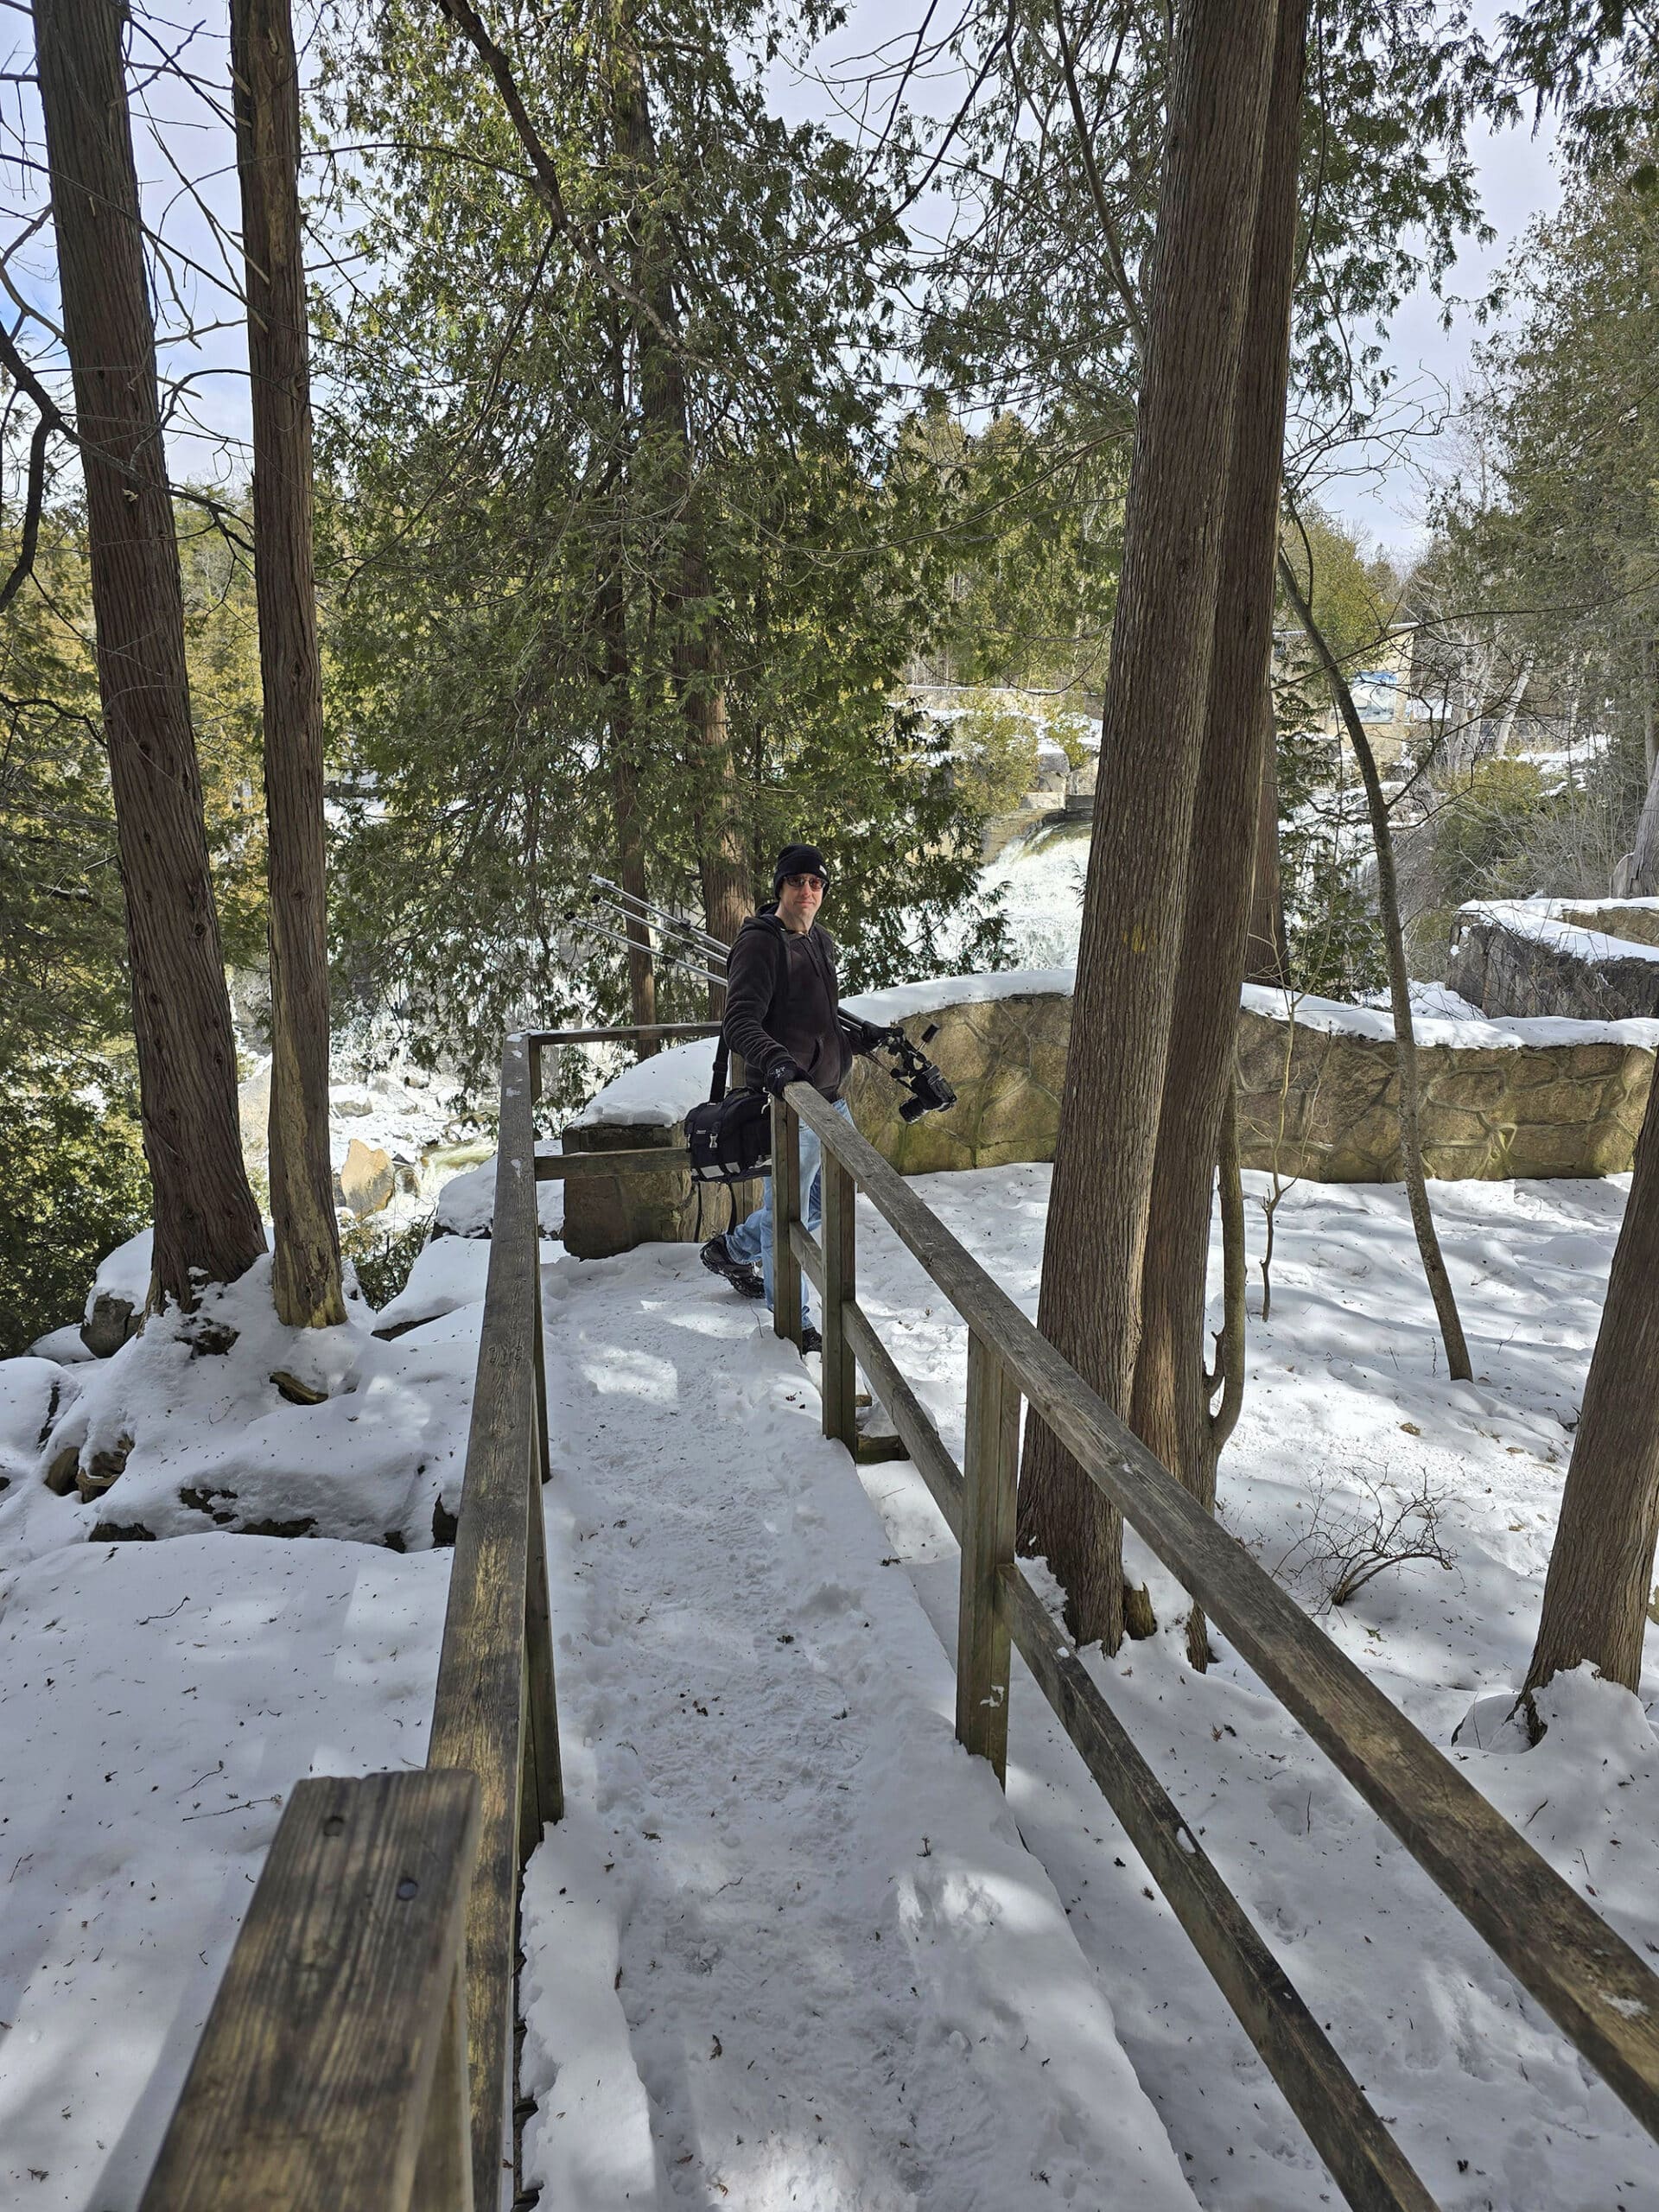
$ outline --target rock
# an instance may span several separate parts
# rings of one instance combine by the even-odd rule
[[[44,1479],[47,1487],[58,1496],[66,1496],[77,1486],[79,1460],[79,1446],[67,1446],[55,1454],[49,1464]]]
[[[97,1357],[110,1357],[142,1328],[143,1314],[129,1300],[110,1292],[95,1293],[87,1318],[80,1325],[79,1335],[87,1351]]]
[[[124,1471],[133,1445],[133,1438],[123,1433],[114,1446],[94,1453],[90,1460],[78,1469],[75,1479],[81,1498],[87,1501],[102,1495],[115,1484]]]
[[[352,1139],[340,1176],[340,1188],[346,1204],[359,1218],[383,1210],[390,1201],[396,1187],[396,1171],[389,1155],[383,1148],[367,1147],[358,1138]]]
[[[101,1522],[94,1525],[87,1540],[89,1543],[124,1541],[156,1541],[155,1533],[141,1523],[122,1524]]]
[[[328,1392],[304,1381],[286,1369],[272,1371],[270,1379],[283,1397],[290,1403],[303,1406],[313,1406],[326,1402],[329,1395]]]
[[[448,1548],[454,1547],[458,1529],[458,1516],[447,1510],[441,1497],[435,1500],[432,1519],[432,1535],[434,1548]]]

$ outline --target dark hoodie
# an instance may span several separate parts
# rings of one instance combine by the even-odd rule
[[[729,957],[722,1036],[730,1051],[742,1057],[750,1082],[758,1081],[771,1065],[785,1057],[794,1060],[810,1082],[830,1101],[838,1098],[853,1057],[837,1021],[838,996],[835,942],[817,923],[804,935],[788,931],[770,905],[744,922]]]

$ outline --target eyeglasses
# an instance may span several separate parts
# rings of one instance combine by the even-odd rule
[[[815,874],[800,873],[788,875],[784,879],[788,887],[798,891],[808,887],[822,893],[825,887],[825,878]]]

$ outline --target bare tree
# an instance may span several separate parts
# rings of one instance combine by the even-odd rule
[[[1653,1287],[1659,1280],[1659,1084],[1650,1096],[1635,1156],[1631,1184],[1586,1385],[1547,1579],[1542,1611],[1525,1688],[1527,1700],[1557,1672],[1591,1661],[1605,1677],[1637,1690],[1659,1531],[1659,1300]]]
[[[236,137],[243,211],[252,424],[255,571],[264,702],[264,777],[269,835],[269,938],[273,1051],[269,1133],[275,1256],[272,1287],[278,1315],[289,1326],[332,1326],[345,1319],[328,1136],[329,1022],[322,702],[315,579],[312,428],[305,283],[298,188],[300,119],[297,67],[288,0],[231,0]]]
[[[1473,1373],[1455,1300],[1427,1197],[1421,1140],[1421,1084],[1389,810],[1371,747],[1342,667],[1316,620],[1291,562],[1281,547],[1278,558],[1279,573],[1287,594],[1325,676],[1360,771],[1376,851],[1378,907],[1389,980],[1391,1014],[1395,1040],[1401,1157],[1414,1230],[1446,1347],[1452,1380],[1470,1381]]]
[[[1281,0],[1246,321],[1241,340],[1221,569],[1201,770],[1193,814],[1181,957],[1164,1081],[1143,1270],[1141,1338],[1135,1368],[1132,1423],[1139,1435],[1210,1510],[1214,1508],[1218,1452],[1236,1418],[1243,1377],[1243,1269],[1236,1115],[1224,1114],[1232,1094],[1240,989],[1245,970],[1261,824],[1260,796],[1272,733],[1269,684],[1281,464],[1284,436],[1296,226],[1298,160],[1306,16],[1305,0]],[[1224,1159],[1224,1225],[1240,1247],[1226,1272],[1230,1297],[1216,1371],[1205,1370],[1204,1325],[1212,1189],[1218,1155]],[[1195,1665],[1206,1663],[1209,1645],[1199,1608],[1189,1613],[1188,1649]],[[1216,1388],[1228,1384],[1218,1415],[1209,1411]]]
[[[200,1279],[231,1281],[266,1249],[239,1146],[235,1046],[207,855],[199,768],[190,718],[177,539],[164,462],[155,349],[122,50],[125,9],[118,0],[34,0],[36,44],[63,310],[85,480],[98,664],[123,878],[145,1149],[155,1194],[155,1269],[161,1294],[190,1305]]]
[[[1209,700],[1218,574],[1234,454],[1232,430],[1240,338],[1249,284],[1277,10],[1273,0],[1192,0],[1177,29],[1147,340],[1103,731],[1100,778],[1077,967],[1072,1037],[1058,1133],[1039,1316],[1043,1332],[1118,1412],[1128,1416],[1141,1326],[1141,1262],[1151,1205],[1159,1112],[1173,1014],[1194,805]],[[1042,1423],[1028,1422],[1019,1514],[1021,1548],[1046,1555],[1067,1591],[1072,1633],[1115,1649],[1123,1633],[1120,1519]]]

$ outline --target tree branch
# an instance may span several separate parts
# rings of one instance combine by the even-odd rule
[[[1067,94],[1077,134],[1082,160],[1112,274],[1138,345],[1144,354],[1146,340],[1146,325],[1129,280],[1095,155],[1065,23],[1065,0],[1055,0],[1054,18]]]

